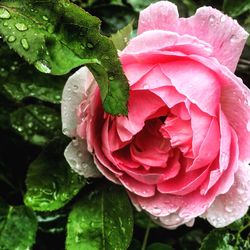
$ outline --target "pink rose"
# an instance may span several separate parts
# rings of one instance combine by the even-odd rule
[[[192,225],[196,216],[206,218],[214,227],[223,227],[243,216],[247,211],[250,204],[250,168],[248,164],[250,159],[250,91],[234,73],[239,58],[248,35],[233,19],[210,7],[199,8],[195,15],[189,18],[179,18],[176,6],[169,2],[163,1],[151,5],[140,14],[138,34],[121,53],[120,58],[125,73],[130,83],[129,117],[114,117],[104,112],[96,82],[86,67],[82,68],[69,78],[64,89],[62,107],[62,117],[64,133],[74,139],[65,151],[66,158],[73,169],[86,177],[95,177],[103,175],[114,183],[121,184],[126,188],[133,203],[138,210],[145,210],[158,223],[167,228],[174,228],[182,224]]]

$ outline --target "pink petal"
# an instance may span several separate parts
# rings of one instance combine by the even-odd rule
[[[218,59],[220,63],[228,67],[231,71],[235,70],[238,61],[241,54],[248,35],[246,31],[235,21],[231,18],[223,14],[219,11],[210,7],[203,7],[197,10],[194,16],[187,18],[178,18],[178,12],[176,6],[167,1],[162,1],[149,6],[148,8],[141,12],[139,22],[139,34],[149,30],[164,30],[176,32],[181,35],[188,34],[198,38],[212,45],[213,49],[212,55]]]
[[[208,208],[204,215],[211,224],[215,227],[224,227],[245,215],[249,207],[250,203],[250,166],[246,163],[241,163],[239,168],[236,174],[235,180],[233,185],[228,192],[217,197],[213,203],[211,207]]]
[[[141,197],[150,197],[154,196],[155,192],[155,185],[145,184],[136,180],[125,174],[121,176],[119,176],[119,179],[123,186],[130,192],[140,196]]]
[[[200,170],[188,172],[182,171],[181,172],[176,178],[163,182],[157,185],[157,188],[159,192],[167,194],[185,195],[197,189],[202,183],[206,178],[208,174],[209,168],[204,169],[206,170]]]
[[[204,139],[200,147],[198,155],[195,159],[193,163],[187,170],[187,171],[191,171],[205,166],[211,163],[215,159],[219,152],[220,146],[220,134],[219,125],[217,119],[218,118],[213,118],[211,122],[210,126]]]
[[[173,85],[177,90],[180,93],[187,97],[191,102],[195,104],[203,111],[211,115],[215,116],[218,110],[219,101],[220,97],[220,86],[215,74],[208,68],[197,62],[187,59],[182,59],[182,60],[170,62],[161,65],[162,70],[166,76],[170,79]],[[204,98],[204,93],[206,93],[206,98]]]
[[[250,91],[243,83],[241,79],[237,77],[229,70],[225,67],[220,65],[217,60],[208,59],[203,57],[197,56],[189,56],[192,58],[202,63],[207,67],[214,71],[217,75],[218,81],[222,84],[221,93],[221,108],[228,120],[229,124],[233,127],[237,134],[239,140],[240,160],[243,161],[250,161],[250,150],[249,152],[250,144]],[[238,114],[240,109],[240,115]]]
[[[137,134],[143,127],[146,119],[151,116],[162,107],[166,106],[161,99],[157,96],[147,90],[137,90],[135,91],[131,91],[130,95],[129,104],[129,110],[128,117],[116,117],[117,131],[122,142],[123,141],[128,141],[132,139],[133,135]]]

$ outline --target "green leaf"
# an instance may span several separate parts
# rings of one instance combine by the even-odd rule
[[[147,250],[173,250],[172,246],[166,244],[160,243],[155,243],[151,244],[148,248],[147,246]]]
[[[44,73],[49,73],[59,75],[67,73],[72,69],[84,64],[88,64],[89,68],[94,75],[99,85],[104,108],[106,112],[114,114],[127,114],[127,104],[129,87],[126,78],[123,73],[117,52],[109,38],[102,36],[99,32],[99,28],[100,22],[98,18],[92,16],[77,6],[67,0],[54,1],[50,0],[39,1],[29,0],[19,1],[5,0],[0,2],[0,33],[8,44],[10,48],[12,48],[21,56],[40,71]]]
[[[224,0],[223,7],[223,11],[233,17],[236,17],[240,15],[249,10],[250,10],[250,0],[243,0],[239,1],[231,0]]]
[[[6,250],[10,250],[14,249],[23,250],[29,249],[34,243],[37,229],[37,221],[35,216],[31,209],[24,206],[20,206],[12,207],[14,206],[9,206],[2,201],[0,201],[0,249]]]
[[[28,105],[15,110],[11,115],[11,124],[14,129],[26,140],[34,144],[39,145],[43,145],[56,136],[61,134],[61,123],[59,114],[53,109],[45,106],[39,105]]]
[[[79,191],[85,184],[85,179],[81,176],[75,173],[71,170],[63,156],[63,152],[66,144],[57,139],[50,143],[38,157],[34,162],[32,162],[28,170],[26,181],[27,191],[24,200],[25,204],[35,210],[40,211],[49,211],[56,210],[62,207],[72,199]]]
[[[133,224],[132,209],[126,192],[118,186],[113,185],[109,187],[102,187],[98,190],[92,192],[87,196],[81,198],[75,205],[69,216],[67,228],[66,250],[98,250],[102,249],[113,250],[117,249],[122,250],[127,250],[131,240],[133,231]]]
[[[133,21],[131,22],[123,28],[122,29],[117,31],[117,33],[113,34],[110,39],[111,39],[114,45],[118,50],[122,50],[126,47],[128,42],[130,39],[131,34],[133,31],[133,23],[134,23]]]
[[[205,237],[205,238],[202,243],[200,250],[212,250],[210,249],[217,250],[234,250],[234,247],[230,244],[231,238],[232,240],[233,235],[229,233],[225,230],[216,229],[212,231]]]

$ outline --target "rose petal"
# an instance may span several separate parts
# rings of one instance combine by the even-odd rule
[[[89,93],[89,89],[91,89],[92,84],[94,84],[93,80],[93,76],[87,68],[88,67],[82,67],[71,76],[68,80],[63,90],[62,99],[61,109],[62,119],[62,123],[63,133],[69,137],[73,137],[76,135],[77,119],[77,109],[79,105],[83,100],[83,96],[84,94],[86,99]]]
[[[163,64],[161,66],[163,73],[171,80],[172,84],[177,90],[180,93],[188,98],[191,102],[195,104],[203,111],[211,115],[216,116],[218,109],[219,102],[220,96],[220,86],[217,79],[215,74],[208,68],[197,62],[187,59],[181,59],[183,60],[174,61]],[[204,98],[204,93],[206,93],[206,98]]]
[[[241,163],[239,168],[236,174],[235,180],[233,185],[228,192],[217,197],[213,203],[211,207],[210,206],[203,216],[215,227],[224,227],[228,225],[234,221],[242,217],[247,211],[250,204],[250,166],[246,163]]]
[[[80,175],[82,175],[87,178],[92,177],[99,177],[102,175],[101,174],[96,167],[94,163],[92,155],[88,152],[87,147],[86,141],[76,138],[69,144],[65,150],[64,155],[67,161],[73,170],[77,172]]]
[[[234,72],[246,41],[248,34],[238,23],[231,18],[223,14],[219,11],[210,7],[203,7],[197,10],[194,16],[187,18],[178,18],[178,12],[175,5],[167,1],[161,1],[150,6],[141,12],[139,22],[139,29],[138,27],[139,34],[149,30],[164,30],[176,32],[181,35],[184,34],[188,34],[198,38],[212,45],[213,49],[212,55],[218,59],[220,63],[228,67],[230,70]]]

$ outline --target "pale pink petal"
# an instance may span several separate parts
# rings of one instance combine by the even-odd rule
[[[193,152],[194,156],[197,156],[199,152],[201,146],[207,134],[209,128],[212,121],[212,117],[199,110],[195,105],[190,105],[190,106],[191,126],[193,131],[193,135],[192,144]],[[197,132],[198,130],[198,134]]]
[[[203,111],[211,115],[216,116],[218,109],[219,102],[220,98],[220,86],[215,74],[210,69],[199,63],[188,59],[183,59],[177,61],[169,62],[161,65],[162,70],[165,75],[170,79],[173,85],[177,90],[180,93],[187,97],[191,102],[195,104]],[[204,93],[206,93],[206,98],[204,98]]]
[[[219,153],[220,145],[220,130],[217,118],[213,118],[211,122],[210,126],[204,139],[200,147],[198,155],[195,159],[193,163],[187,170],[187,171],[191,171],[205,166],[209,164],[214,161],[216,157]]]
[[[132,193],[140,196],[141,197],[153,197],[155,193],[155,185],[145,184],[136,180],[132,178],[126,174],[123,175],[118,177],[120,181],[126,189]]]
[[[197,189],[204,181],[206,179],[209,172],[209,168],[189,172],[181,171],[181,175],[180,173],[176,178],[157,184],[157,190],[162,193],[169,194],[181,195],[185,195],[190,193]]]
[[[210,207],[206,211],[203,216],[215,227],[224,227],[245,215],[250,205],[250,166],[246,163],[241,163],[239,168],[236,174],[234,184],[227,193],[218,196]]]
[[[178,51],[188,55],[191,54],[195,54],[204,56],[209,57],[212,52],[212,47],[207,43],[192,36],[188,35],[180,35],[176,33],[168,31],[158,30],[152,30],[144,33],[134,38],[130,41],[128,45],[122,52],[120,56],[123,63],[126,64],[130,62],[129,58],[130,58],[134,55],[146,53],[151,53],[155,51],[162,51],[160,52],[169,51]],[[131,55],[131,57],[125,57],[128,55]]]
[[[147,8],[140,12],[138,27],[138,34],[140,34],[146,31],[151,30],[172,30],[174,26],[176,26],[178,22],[179,17],[178,10],[176,5],[168,1],[159,1],[158,3],[152,4]]]
[[[61,109],[62,119],[62,126],[64,134],[70,137],[74,137],[76,135],[77,119],[77,111],[78,107],[83,100],[83,95],[87,96],[89,93],[89,89],[91,89],[92,84],[94,84],[92,75],[86,66],[82,68],[75,72],[67,81],[63,90],[62,99]]]
[[[176,32],[181,35],[188,34],[198,38],[210,44],[213,48],[212,56],[216,57],[220,63],[228,67],[232,71],[234,71],[246,41],[248,34],[238,23],[231,18],[223,14],[219,11],[210,7],[203,7],[197,10],[194,16],[187,18],[178,18],[177,8],[171,3],[167,1],[163,1],[151,5],[143,11],[141,12],[139,22],[139,34],[149,30],[163,30]]]
[[[237,77],[226,67],[220,65],[217,60],[208,59],[203,57],[197,56],[191,56],[189,57],[202,63],[207,67],[214,71],[217,75],[218,81],[222,84],[221,95],[221,108],[223,112],[228,120],[229,124],[233,127],[237,134],[239,140],[240,160],[243,161],[250,161],[250,150],[249,152],[250,144],[250,91],[243,83],[241,79]],[[238,114],[240,109],[240,115]]]
[[[79,174],[82,175],[87,178],[92,177],[99,177],[102,175],[101,174],[96,167],[94,163],[92,155],[88,152],[87,147],[86,141],[78,138],[76,138],[69,144],[65,150],[64,155],[71,168]]]

